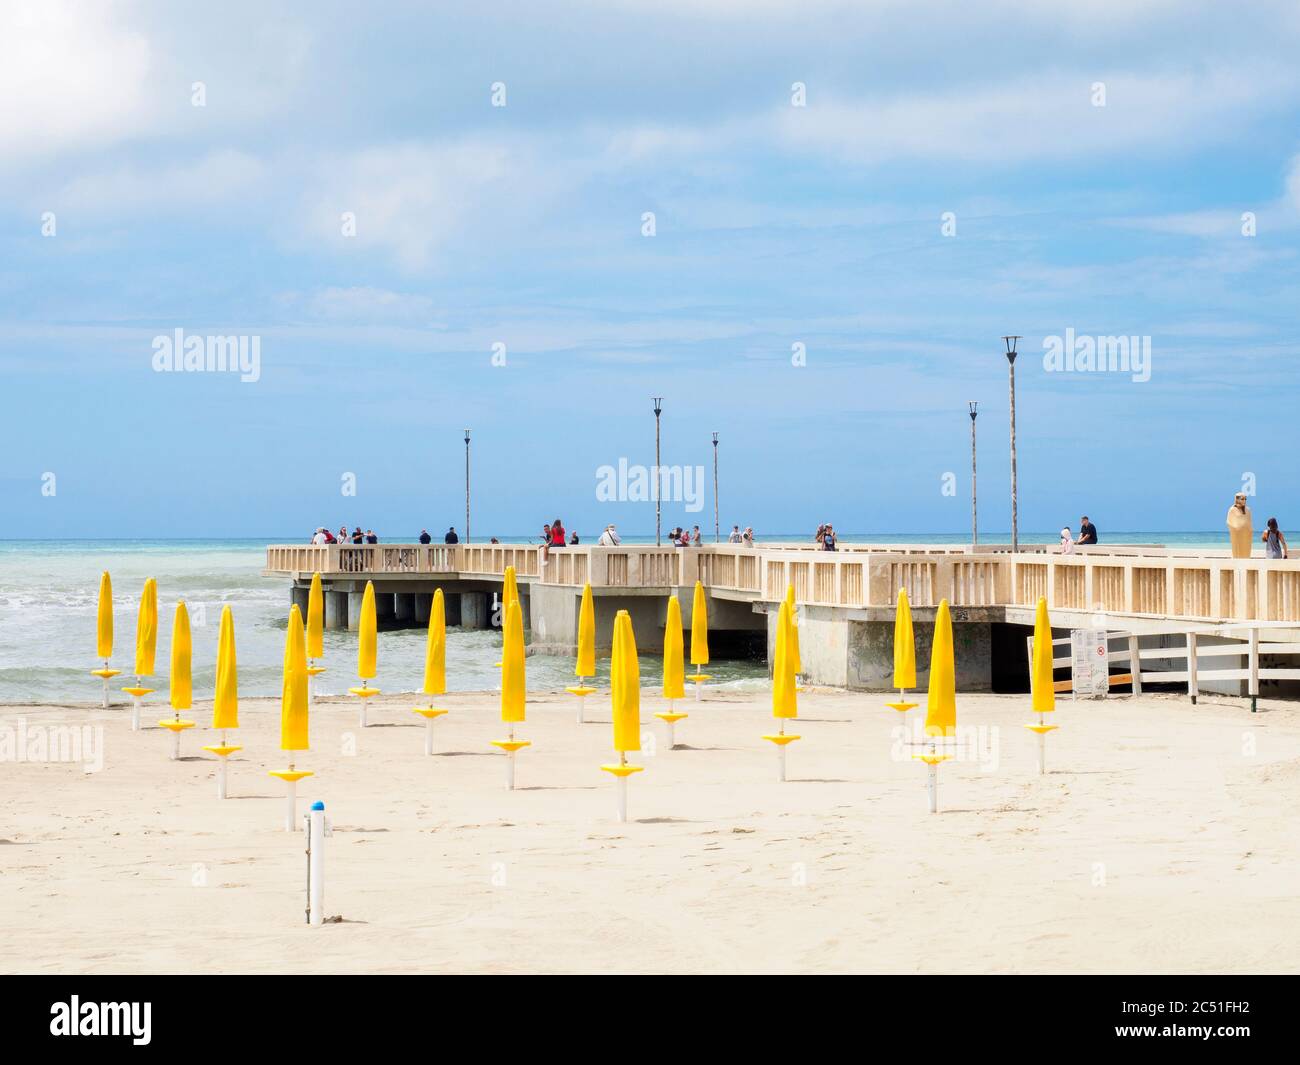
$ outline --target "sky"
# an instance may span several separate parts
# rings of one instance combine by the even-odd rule
[[[0,537],[300,535],[345,522],[393,535],[464,525],[464,428],[471,427],[474,537],[534,532],[555,516],[590,537],[611,521],[628,533],[654,532],[654,508],[601,469],[654,464],[653,396],[663,396],[662,459],[697,489],[664,501],[664,524],[713,524],[712,433],[718,433],[720,521],[758,531],[959,532],[970,529],[970,401],[977,401],[979,526],[987,537],[1009,529],[1008,367],[1001,336],[1020,333],[1016,383],[1020,530],[1048,532],[1087,514],[1104,530],[1216,530],[1243,483],[1257,512],[1293,529],[1300,507],[1296,444],[1300,182],[1300,5],[1149,0],[838,3],[818,0],[612,0],[602,3],[184,5],[7,0],[0,9]],[[255,373],[159,369],[159,342],[181,337],[242,337],[260,353]],[[1150,359],[1104,371],[1069,370],[1052,349],[1123,335]]]

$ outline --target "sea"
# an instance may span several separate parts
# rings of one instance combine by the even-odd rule
[[[101,664],[94,658],[99,574],[108,569],[113,583],[115,636],[113,666],[124,671],[114,684],[126,684],[134,662],[134,639],[139,598],[146,577],[157,579],[159,599],[157,673],[148,685],[165,697],[173,610],[178,599],[185,599],[192,620],[194,697],[210,697],[215,678],[217,632],[223,606],[230,604],[235,620],[240,695],[252,697],[279,695],[289,592],[286,580],[262,576],[266,544],[295,542],[302,537],[269,536],[241,539],[0,540],[0,704],[53,704],[94,702],[100,697],[100,682],[88,673]],[[454,691],[490,691],[499,685],[500,633],[452,628],[447,637],[448,687]],[[378,686],[387,693],[415,692],[422,686],[425,633],[420,628],[380,631]],[[320,694],[342,694],[355,680],[356,633],[328,631],[324,635],[326,673],[316,681]],[[708,669],[716,684],[735,689],[761,689],[766,685],[767,667],[762,661],[714,661]],[[1106,543],[1139,543],[1191,548],[1224,547],[1222,533],[1108,533]],[[535,690],[557,690],[573,682],[572,659],[538,654],[527,659],[528,685]],[[960,534],[841,534],[840,543],[966,543]],[[657,677],[660,666],[657,656],[642,654],[643,678]],[[1057,533],[1021,535],[1021,543],[1057,543]],[[785,542],[810,538],[805,534],[783,534],[758,539]],[[624,536],[624,543],[654,543],[654,536]],[[500,535],[502,542],[527,542],[532,537]],[[412,535],[384,537],[389,542],[415,542]],[[607,679],[608,660],[599,662],[600,681]],[[983,542],[1001,542],[997,534],[986,534]]]

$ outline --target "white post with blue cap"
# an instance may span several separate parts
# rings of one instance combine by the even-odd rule
[[[324,838],[326,833],[325,810],[323,802],[317,801],[312,804],[308,817],[308,923],[313,926],[321,926],[324,920],[323,907],[324,881],[323,861],[324,855]]]

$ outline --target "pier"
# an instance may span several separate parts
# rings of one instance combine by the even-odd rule
[[[472,628],[500,627],[492,608],[507,565],[515,568],[533,653],[573,654],[582,585],[590,582],[596,607],[598,648],[609,649],[615,612],[629,610],[639,649],[659,653],[668,595],[677,594],[689,630],[692,588],[697,578],[705,587],[715,658],[761,655],[773,645],[776,611],[788,585],[795,586],[804,670],[811,683],[874,690],[888,689],[892,658],[892,627],[897,591],[906,588],[914,610],[920,663],[928,661],[930,624],[940,600],[949,599],[954,623],[960,686],[965,690],[1014,690],[1026,673],[1024,641],[1039,597],[1046,597],[1055,629],[1107,628],[1144,668],[1199,642],[1203,649],[1236,638],[1215,630],[1250,629],[1285,648],[1300,640],[1300,560],[1234,559],[1222,554],[1140,545],[1081,547],[1068,556],[1046,547],[897,545],[843,544],[833,553],[808,543],[708,544],[691,548],[582,545],[553,549],[545,566],[536,545],[502,544],[269,545],[264,574],[290,579],[292,598],[304,608],[312,573],[322,574],[328,628],[356,628],[364,584],[374,582],[381,626],[423,625],[436,587],[444,589],[449,624]],[[1242,684],[1230,681],[1214,690],[1244,695]]]

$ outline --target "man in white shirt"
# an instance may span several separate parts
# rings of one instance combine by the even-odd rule
[[[614,525],[612,524],[606,526],[598,541],[598,546],[617,546],[621,545],[621,540],[617,533]]]
[[[324,529],[322,528],[318,528],[311,541],[315,545],[323,545],[327,542]]]

